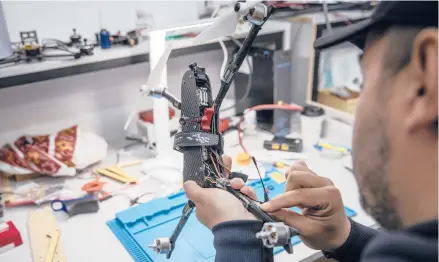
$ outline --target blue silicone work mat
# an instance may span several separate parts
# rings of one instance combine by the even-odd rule
[[[180,235],[177,241],[176,246],[170,259],[166,259],[166,255],[160,255],[148,248],[155,238],[164,237],[170,237],[177,224],[184,206],[187,200],[184,190],[180,192],[161,198],[150,201],[117,213],[116,218],[106,223],[121,242],[135,261],[140,262],[171,261],[214,261],[215,255],[215,250],[213,244],[213,236],[210,230],[208,229],[197,220],[194,211]],[[264,184],[269,190],[270,199],[284,191],[285,183],[278,183],[268,175],[264,180]],[[262,186],[260,181],[255,181],[248,184],[254,188],[259,199],[263,199],[263,193]],[[350,217],[355,216],[357,212],[345,207],[346,214]],[[297,236],[292,239],[293,244],[299,244],[300,240]],[[275,254],[283,251],[283,247],[273,249]],[[296,207],[291,210],[300,211]]]

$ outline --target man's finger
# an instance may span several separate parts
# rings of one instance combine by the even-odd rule
[[[240,191],[244,194],[251,198],[251,199],[256,200],[257,200],[257,197],[255,191],[249,186],[245,186],[243,187],[242,187]]]
[[[305,161],[304,160],[300,160],[296,162],[293,164],[301,166],[308,167]]]
[[[232,188],[236,190],[239,190],[245,186],[245,182],[240,178],[233,178],[230,182]]]
[[[329,185],[327,179],[322,177],[312,175],[308,172],[307,172],[295,170],[290,172],[287,178],[287,182],[285,188],[285,192],[300,188],[316,188],[323,187]]]
[[[230,171],[232,167],[232,158],[230,156],[224,155],[223,154],[222,159],[223,163],[225,167],[224,170],[224,172],[227,178],[230,174]]]
[[[205,194],[204,189],[199,186],[196,182],[192,181],[188,181],[184,183],[184,189],[188,198],[196,204],[198,203],[202,203],[206,198],[205,199]]]
[[[300,171],[307,172],[311,174],[315,175],[307,166],[305,162],[301,160],[297,162],[296,162],[292,165],[290,167],[285,173],[286,178],[288,178],[289,174],[294,171]]]
[[[250,186],[246,186],[244,181],[242,179],[238,178],[235,178],[230,181],[231,185],[232,188],[236,190],[240,190],[241,192],[249,197],[254,200],[257,200],[256,194],[254,190]]]
[[[290,208],[296,206],[300,206],[313,208],[326,207],[333,196],[332,190],[325,187],[321,188],[306,188],[296,189],[282,194],[277,196],[269,201],[261,205],[262,209],[267,212],[274,212],[278,211],[283,208]]]

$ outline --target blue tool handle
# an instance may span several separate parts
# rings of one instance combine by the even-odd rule
[[[59,211],[63,211],[67,213],[67,211],[65,203],[63,201],[56,199],[58,200],[53,200],[51,203],[51,207],[53,211],[57,212]],[[59,205],[61,206],[57,207],[59,203]]]

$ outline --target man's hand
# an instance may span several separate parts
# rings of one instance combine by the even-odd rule
[[[219,223],[236,220],[256,220],[256,218],[244,208],[243,204],[234,196],[230,193],[224,190],[212,188],[202,188],[192,181],[188,181],[184,183],[184,188],[189,199],[195,203],[196,207],[196,213],[198,220],[210,229]],[[235,189],[240,189],[242,193],[248,195],[253,198],[255,198],[255,194],[250,187],[244,186],[245,184],[243,180],[235,178],[236,179],[231,180],[231,186]],[[230,171],[232,162],[231,158],[227,156],[223,156],[223,162]],[[226,172],[226,176],[228,176],[229,172]]]
[[[346,215],[340,193],[330,180],[319,176],[312,172],[302,160],[291,167],[286,174],[287,177],[286,192],[263,204],[261,208],[287,224],[297,229],[303,242],[311,248],[320,250],[331,251],[341,246],[349,236],[351,224]],[[295,206],[301,208],[303,214],[299,214],[288,209]]]

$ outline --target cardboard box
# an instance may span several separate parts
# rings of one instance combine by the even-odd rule
[[[351,114],[355,114],[356,109],[359,98],[359,94],[358,93],[354,93],[348,98],[343,98],[335,95],[331,93],[332,92],[328,89],[323,89],[325,90],[319,90],[318,93],[318,102],[324,105],[343,111]]]

